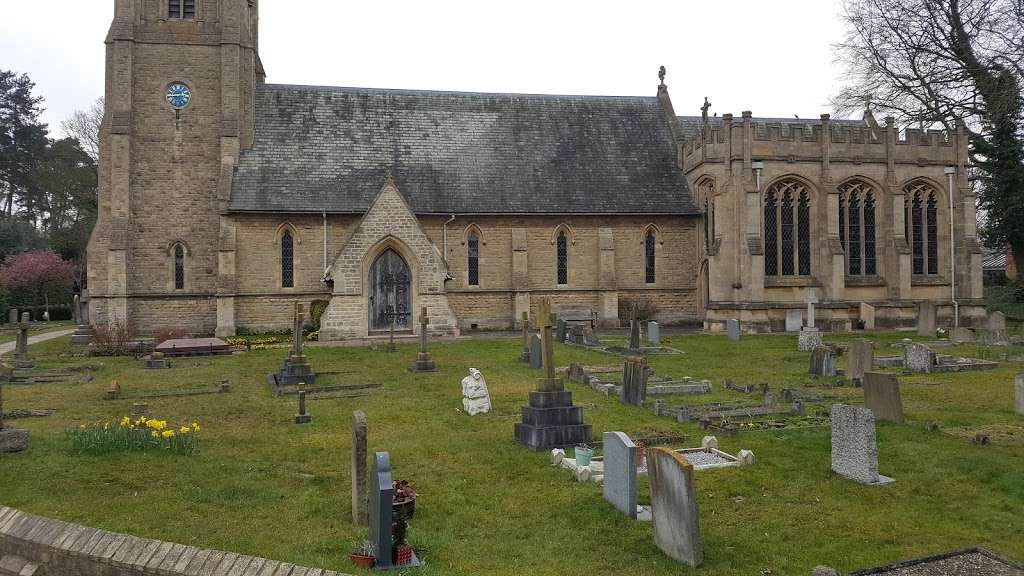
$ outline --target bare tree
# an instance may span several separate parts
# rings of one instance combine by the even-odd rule
[[[893,115],[900,122],[926,127],[939,126],[952,130],[957,122],[963,122],[968,130],[970,153],[980,184],[979,205],[986,214],[985,239],[990,246],[1011,246],[1017,264],[1024,269],[1024,65],[1024,0],[844,0],[847,36],[837,47],[837,60],[846,65],[848,83],[832,100],[839,113],[850,113],[871,101],[879,111]]]
[[[61,128],[67,136],[77,138],[81,147],[97,164],[99,159],[99,133],[104,113],[104,99],[100,96],[87,110],[77,110],[69,117],[61,122]]]

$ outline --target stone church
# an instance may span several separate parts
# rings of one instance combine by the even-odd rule
[[[788,314],[816,298],[820,326],[843,331],[861,325],[868,310],[878,328],[911,325],[919,302],[933,300],[947,321],[974,322],[983,312],[974,198],[966,177],[965,132],[900,131],[890,119],[880,126],[868,111],[862,121],[756,119],[747,111],[740,117],[676,116],[663,76],[654,96],[626,97],[467,93],[268,84],[258,53],[258,0],[115,0],[115,16],[106,39],[106,109],[101,131],[99,217],[87,250],[91,316],[96,323],[126,322],[142,333],[165,327],[220,334],[288,328],[293,301],[328,303],[321,319],[321,340],[364,338],[389,329],[419,331],[416,313],[426,306],[432,334],[513,328],[525,311],[533,316],[541,298],[551,298],[555,311],[614,327],[631,304],[641,304],[663,323],[701,325],[718,330],[728,318],[739,318],[750,331],[784,331]]]

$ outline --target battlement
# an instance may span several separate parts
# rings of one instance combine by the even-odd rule
[[[832,161],[911,163],[921,165],[941,164],[946,165],[956,164],[958,159],[957,141],[966,151],[966,139],[961,130],[925,130],[909,128],[899,131],[891,118],[886,118],[886,126],[870,126],[849,121],[832,121],[827,114],[814,121],[760,121],[751,117],[749,112],[744,112],[743,118],[735,121],[730,113],[712,120],[682,145],[683,166],[688,169],[706,160],[722,161],[744,157],[746,152],[754,160],[784,159],[788,161],[819,161],[825,157]]]

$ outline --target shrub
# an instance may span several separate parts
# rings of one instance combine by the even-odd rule
[[[632,318],[632,308],[635,303],[637,306],[639,319],[643,321],[652,320],[658,311],[656,304],[646,299],[629,300],[627,299],[619,299],[618,315],[621,322],[628,323]]]
[[[199,423],[183,424],[178,427],[169,427],[166,420],[148,419],[144,416],[134,420],[125,415],[117,424],[106,422],[80,426],[67,431],[73,450],[81,454],[101,454],[118,451],[166,450],[173,453],[190,455],[198,451],[198,433],[201,429]]]
[[[318,331],[321,326],[321,317],[326,310],[329,304],[329,300],[313,300],[310,304],[310,315],[313,325],[313,331]]]
[[[101,324],[95,327],[95,331],[91,353],[98,356],[109,356],[128,355],[132,354],[131,343],[133,336],[131,328],[127,323],[119,322],[114,324]]]
[[[188,337],[189,334],[182,328],[162,328],[154,331],[154,342],[158,345],[168,340],[183,338]]]

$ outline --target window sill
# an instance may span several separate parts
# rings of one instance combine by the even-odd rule
[[[765,287],[803,287],[818,286],[819,284],[813,276],[766,276],[764,283]]]
[[[869,287],[886,286],[886,282],[881,276],[875,275],[861,275],[853,276],[847,275],[845,278],[845,285],[848,287]]]
[[[949,281],[942,276],[934,275],[913,275],[911,279],[911,286],[941,286],[948,285]]]

